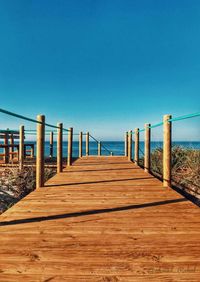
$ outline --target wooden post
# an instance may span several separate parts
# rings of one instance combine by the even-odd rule
[[[69,128],[68,137],[68,152],[67,165],[70,166],[71,166],[72,162],[72,154],[73,146],[72,148],[73,144],[73,128]]]
[[[131,129],[128,133],[128,160],[131,161],[132,161],[132,131]]]
[[[37,117],[37,121],[41,123],[38,123],[37,126],[37,146],[36,165],[36,187],[37,189],[44,186],[44,169],[45,171],[44,162],[44,155],[45,137],[45,116],[43,115],[38,115]]]
[[[127,158],[128,154],[128,132],[125,132],[125,145],[124,143],[125,148],[124,153]]]
[[[171,142],[171,131],[172,129],[171,122],[167,121],[173,117],[170,115],[164,115],[163,120],[164,137],[163,146],[163,186],[166,187],[171,187]]]
[[[34,158],[34,143],[31,147],[31,151],[30,156],[32,158]]]
[[[134,160],[137,166],[138,164],[139,166],[139,128],[136,128],[135,131],[135,147]]]
[[[99,140],[98,145],[98,156],[101,156],[101,142]]]
[[[20,126],[19,143],[19,169],[21,170],[23,169],[24,159],[24,126]]]
[[[87,132],[86,135],[86,156],[89,156],[89,132]]]
[[[11,144],[10,151],[10,160],[13,160],[14,156],[13,152],[14,154],[14,138],[12,132],[10,135],[10,146]]]
[[[63,124],[58,122],[57,127],[59,127],[57,131],[57,173],[58,173],[62,172],[63,168],[62,165],[63,149],[62,151],[63,143]]]
[[[82,144],[83,134],[81,131],[79,134],[79,158],[83,157],[82,156]]]
[[[17,157],[19,163],[19,146],[17,146]]]
[[[50,157],[53,158],[53,141],[54,137],[53,139],[54,135],[53,132],[50,132]]]
[[[145,140],[144,161],[144,168],[145,172],[150,172],[150,151],[151,137],[151,133],[150,124],[146,123],[145,126]]]
[[[4,145],[6,145],[5,149],[4,150],[4,155],[5,153],[4,160],[5,164],[9,163],[9,154],[8,139],[8,133],[5,133],[4,136]]]
[[[27,147],[24,143],[24,161],[26,159],[27,155]]]

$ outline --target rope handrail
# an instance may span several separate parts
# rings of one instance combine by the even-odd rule
[[[25,135],[36,136],[37,134],[37,132],[26,132]],[[69,134],[67,133],[63,133],[63,136],[67,136]],[[49,133],[50,132],[45,132],[45,135],[48,135]],[[56,132],[53,134],[58,134]]]
[[[101,142],[102,149],[103,147],[108,153],[112,154],[112,151],[105,147],[105,145]],[[91,135],[89,134],[89,135],[97,144],[101,141],[99,141]]]
[[[182,120],[196,117],[200,116],[200,112],[198,112],[196,113],[190,114],[181,116],[174,118],[169,119],[168,122],[173,122]],[[158,127],[163,125],[163,122],[161,122],[156,124],[155,124],[148,127],[146,128],[150,128],[150,129]],[[138,132],[142,132],[145,131],[145,128],[138,130]],[[132,133],[133,134],[135,134],[134,130]]]
[[[152,125],[149,127],[147,128],[155,128],[163,125],[163,122],[162,122]]]
[[[200,116],[200,112],[195,113],[181,116],[174,118],[168,120],[171,122],[182,120],[191,118],[195,117]]]
[[[24,130],[26,134],[29,134],[34,133],[32,134],[37,133],[37,130],[32,130],[26,129]],[[52,133],[57,134],[57,131],[53,130],[45,130],[45,133],[49,133],[54,132]],[[68,133],[68,130],[67,131]],[[76,135],[76,134],[75,133],[75,135]]]
[[[143,156],[145,155],[144,151],[139,147],[139,150]],[[132,142],[133,146],[135,143],[135,141],[133,139]],[[140,140],[139,142],[141,142]]]
[[[12,130],[8,129],[4,130],[0,129],[0,134],[8,133],[13,134],[19,134],[19,130]]]
[[[102,144],[102,148],[104,148],[108,153],[112,154],[112,151],[106,148],[104,144],[100,143]]]
[[[99,143],[99,141],[91,135],[89,133],[89,135],[95,142]]]
[[[29,130],[25,129],[24,131],[29,133],[33,133],[38,131],[36,130],[31,130],[27,129]],[[46,133],[51,133],[52,132],[56,134],[57,134],[57,131],[55,130],[45,130]],[[62,130],[68,132],[70,131],[66,129],[65,129]],[[75,134],[73,135],[77,135],[79,134]]]
[[[161,122],[156,124],[146,127],[150,129],[158,127],[163,125],[163,122]],[[139,129],[138,132],[144,132],[145,130],[145,128],[141,129]],[[133,133],[135,133],[134,131]]]
[[[138,132],[142,132],[146,130],[145,129],[142,129],[138,130]]]
[[[37,130],[33,129],[26,129],[24,130],[26,134],[33,134],[37,132]],[[51,132],[55,134],[59,133],[55,130],[45,130],[45,133],[51,133]],[[79,136],[80,134],[81,133],[73,133],[74,136]],[[66,130],[68,132],[66,134],[64,133],[62,134],[65,135],[67,135],[69,131],[69,130],[63,129],[64,132]],[[86,133],[81,134],[83,135],[86,135]]]
[[[0,112],[8,115],[12,116],[28,121],[33,122],[38,124],[42,124],[42,122],[36,120],[25,116],[21,115],[5,110],[1,108],[0,107]],[[45,127],[46,126],[58,129],[60,127],[47,123],[45,123]],[[64,131],[70,131],[67,129],[63,128]]]

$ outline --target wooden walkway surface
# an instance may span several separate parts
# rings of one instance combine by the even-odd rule
[[[4,282],[11,281],[68,281],[72,282],[85,281],[140,281],[200,281],[200,212],[199,208],[171,189],[162,187],[162,183],[123,157],[84,157],[75,162],[72,167],[65,170],[48,181],[45,187],[33,192],[10,209],[1,216],[0,233],[0,281]]]

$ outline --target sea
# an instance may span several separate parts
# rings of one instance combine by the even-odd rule
[[[103,144],[102,148],[102,155],[109,156],[111,151],[112,152],[114,156],[123,156],[124,154],[124,142],[122,141],[105,141],[101,143]],[[193,149],[197,149],[200,150],[200,142],[198,141],[175,141],[174,143],[173,141],[173,146],[179,146],[183,148]],[[92,155],[97,155],[98,149],[97,143],[95,142],[90,142],[89,145],[89,154]],[[154,141],[152,142],[151,143],[151,151],[152,151],[158,148],[162,148],[163,146],[163,142],[161,141]],[[78,141],[74,141],[73,144],[73,157],[78,157],[79,153],[79,145]],[[45,156],[48,157],[50,153],[49,142],[45,142]],[[67,142],[63,141],[63,157],[67,156]],[[140,156],[142,156],[144,152],[144,141],[140,141]],[[54,142],[53,150],[53,154],[55,157],[57,153],[56,150],[56,142]],[[33,143],[36,147],[36,142],[34,141],[25,141],[25,143]],[[85,154],[85,142],[83,142],[83,157]],[[0,149],[0,153],[3,153],[3,149],[1,147]],[[1,142],[0,142],[1,145],[3,143]]]

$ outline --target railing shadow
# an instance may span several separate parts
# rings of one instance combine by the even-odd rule
[[[74,217],[78,217],[92,215],[107,213],[124,211],[137,209],[144,208],[159,206],[169,204],[178,203],[188,201],[188,200],[184,198],[180,198],[178,199],[166,200],[164,201],[154,202],[142,204],[131,205],[119,207],[109,208],[103,209],[91,210],[80,212],[69,213],[63,214],[54,215],[38,217],[23,219],[14,220],[10,221],[0,222],[0,226],[6,226],[13,225],[30,223],[46,221],[61,219],[65,219]]]
[[[53,184],[49,184],[45,185],[45,188],[50,187],[58,187],[62,186],[79,185],[89,184],[104,183],[118,182],[129,181],[135,181],[139,180],[154,179],[153,177],[144,177],[142,178],[134,178],[120,179],[106,180],[94,181],[78,182],[69,183]],[[144,186],[144,183],[143,184]]]
[[[93,172],[108,171],[115,171],[130,170],[128,171],[132,170],[130,171],[134,170],[138,170],[138,168],[137,167],[134,167],[130,168],[124,168],[108,169],[93,169],[77,170],[66,170],[61,173],[68,173],[72,174],[70,173],[85,172]]]
[[[117,165],[115,164],[126,165],[129,163],[125,162],[110,162],[102,163],[96,162],[92,162],[88,163],[90,162],[85,162],[83,161],[82,165],[81,163],[77,161],[76,163],[75,161],[73,165],[77,167],[78,166],[82,167],[83,166],[108,166],[112,164]]]

